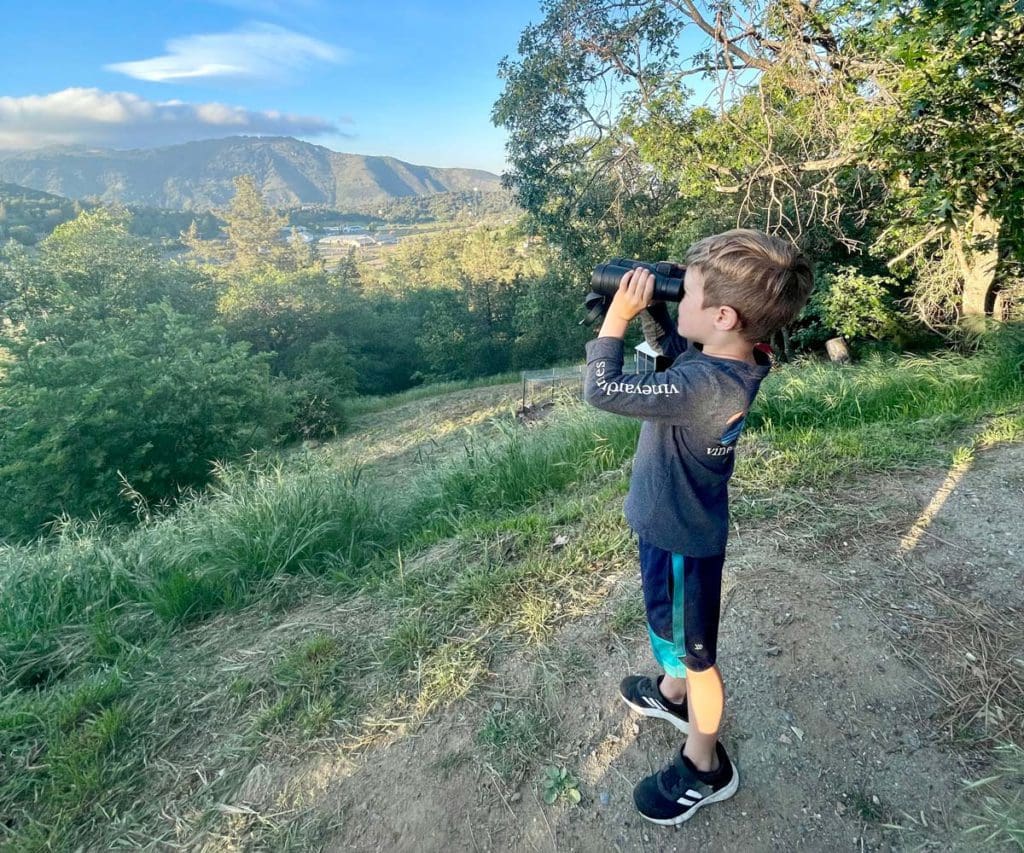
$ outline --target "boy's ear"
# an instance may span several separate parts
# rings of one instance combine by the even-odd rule
[[[729,305],[718,306],[718,308],[714,322],[716,328],[722,331],[728,331],[739,330],[743,326],[738,312]]]

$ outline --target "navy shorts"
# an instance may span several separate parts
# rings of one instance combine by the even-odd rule
[[[687,669],[704,672],[716,663],[722,575],[724,555],[709,557],[693,557],[672,553],[639,539],[640,570],[650,638],[655,657],[668,676],[685,677]]]

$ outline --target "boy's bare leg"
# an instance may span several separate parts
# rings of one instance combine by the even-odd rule
[[[706,772],[717,769],[718,762],[715,747],[724,710],[724,687],[717,665],[701,672],[688,670],[686,680],[688,713],[691,729],[682,752],[698,770]]]
[[[687,679],[670,676],[666,673],[660,683],[659,688],[663,696],[673,702],[680,703],[687,697]]]

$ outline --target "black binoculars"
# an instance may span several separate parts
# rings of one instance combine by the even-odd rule
[[[618,291],[622,277],[632,269],[643,268],[653,273],[655,278],[652,300],[680,302],[683,297],[683,284],[686,268],[682,265],[666,262],[648,263],[632,259],[614,258],[606,263],[596,266],[591,276],[591,287],[594,292],[612,296]]]
[[[622,277],[632,269],[643,268],[654,274],[654,288],[651,301],[681,301],[684,293],[685,266],[668,262],[648,263],[633,259],[615,258],[595,267],[591,279],[591,291],[583,302],[590,313],[584,320],[580,321],[580,325],[590,325],[597,319],[605,314],[613,296],[618,291]]]

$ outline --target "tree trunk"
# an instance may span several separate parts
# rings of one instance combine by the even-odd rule
[[[793,360],[794,356],[788,325],[781,328],[781,333],[783,344],[783,349],[785,356],[785,361],[790,362]]]
[[[998,242],[1000,223],[979,206],[975,208],[965,236],[954,229],[951,234],[952,242],[964,280],[962,303],[962,313],[965,318],[983,318],[991,314],[993,309],[995,276],[998,262]]]
[[[794,354],[789,332],[788,327],[785,326],[772,333],[768,342],[772,348],[775,358],[780,362],[787,363],[793,360]]]

